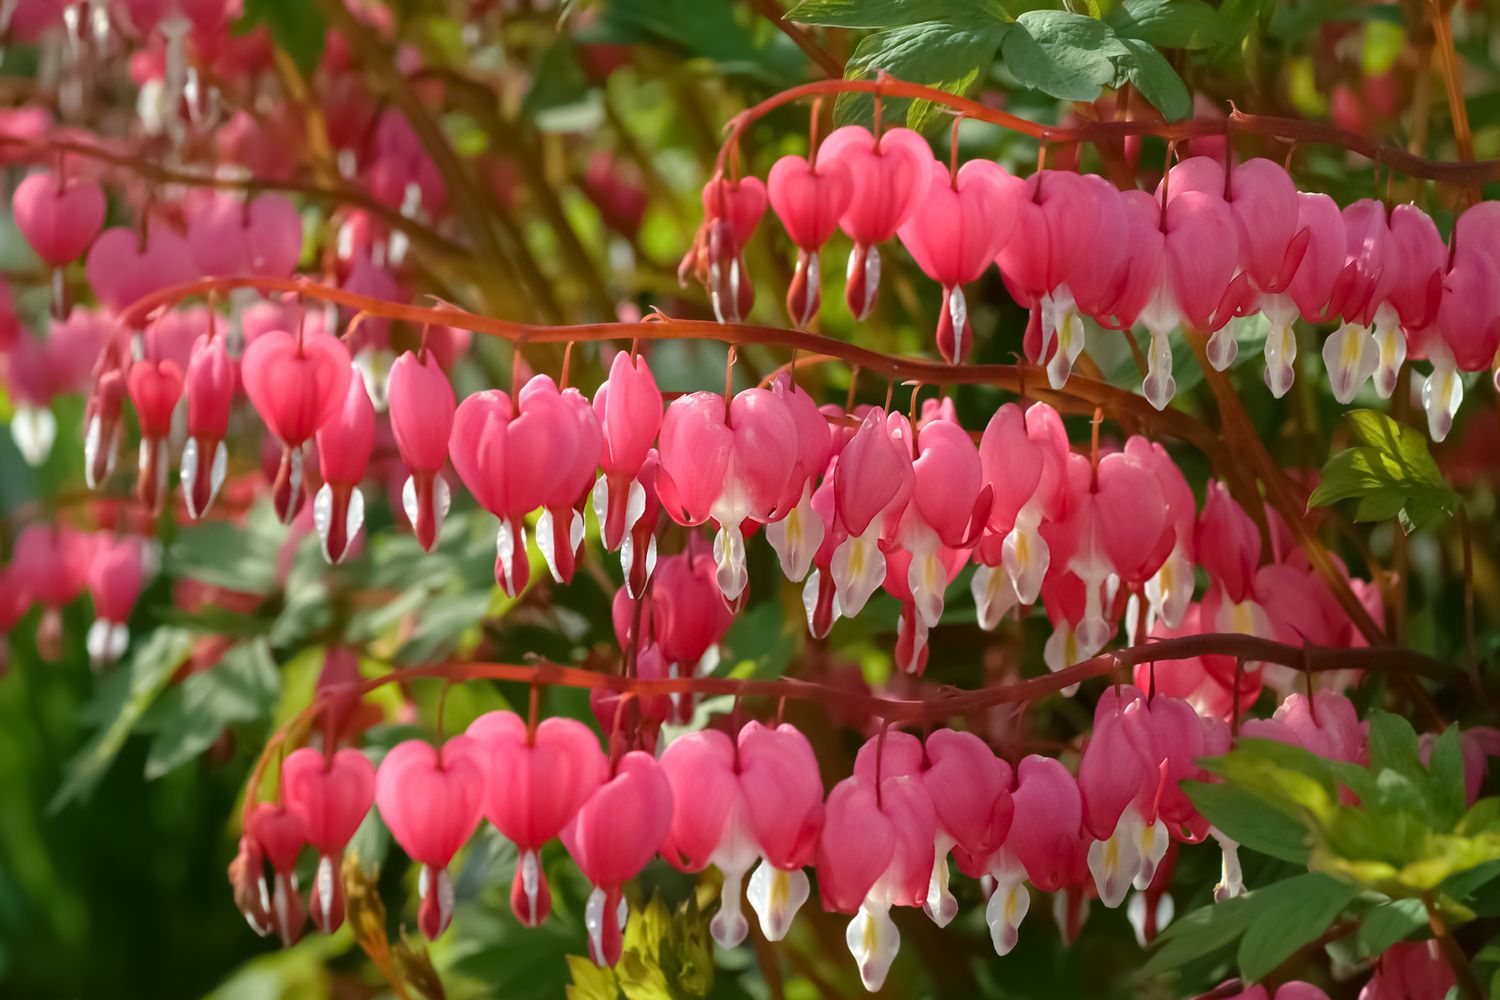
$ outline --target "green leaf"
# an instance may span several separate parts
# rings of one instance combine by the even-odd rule
[[[1201,49],[1232,42],[1232,36],[1226,32],[1218,11],[1202,0],[1126,0],[1105,19],[1119,37],[1137,39],[1157,48]]]
[[[316,70],[323,54],[326,37],[326,26],[322,15],[313,0],[244,0],[243,14],[233,27],[233,34],[246,34],[259,24],[267,26],[276,45],[285,50],[302,71],[309,74]]]
[[[1280,912],[1291,901],[1331,892],[1330,886],[1340,885],[1334,879],[1322,874],[1306,873],[1280,881],[1227,900],[1200,908],[1172,923],[1155,943],[1155,952],[1141,970],[1147,977],[1178,967],[1188,962],[1211,954],[1241,938],[1267,913]]]
[[[1107,24],[1084,15],[1055,9],[1022,13],[1011,31],[1006,34],[1001,50],[1003,64],[1009,73],[1022,85],[1062,100],[1091,101],[1097,98],[1101,88],[1116,78],[1116,67],[1111,55],[1119,52],[1118,40]]]
[[[569,955],[565,957],[573,981],[566,988],[567,1000],[618,1000],[620,994],[619,985],[614,970],[610,968],[600,968],[590,959],[574,955]]]
[[[167,711],[152,740],[145,769],[147,780],[154,780],[199,755],[216,741],[227,726],[269,719],[279,691],[279,676],[265,640],[255,640],[234,647],[225,653],[219,663],[207,670],[193,675],[172,691],[163,703]]]
[[[1370,769],[1377,772],[1386,769],[1393,770],[1414,783],[1426,785],[1427,773],[1420,760],[1417,736],[1409,721],[1400,715],[1373,709],[1368,715]]]
[[[1374,907],[1363,916],[1355,939],[1363,955],[1371,957],[1377,956],[1394,944],[1399,942],[1429,923],[1425,907],[1421,899],[1411,898],[1390,901]]]
[[[1409,533],[1443,517],[1452,516],[1461,500],[1447,485],[1429,451],[1426,436],[1414,428],[1403,425],[1374,410],[1355,410],[1345,415],[1361,445],[1336,454],[1325,465],[1318,485],[1309,499],[1308,508],[1329,506],[1341,500],[1357,499],[1356,521],[1386,520],[1398,515],[1403,529]]]
[[[1235,785],[1185,782],[1183,786],[1194,805],[1214,826],[1243,847],[1266,855],[1297,864],[1305,864],[1308,856],[1308,834],[1304,826],[1286,815],[1267,808],[1262,800]]]
[[[1248,982],[1258,981],[1301,948],[1317,939],[1361,890],[1356,887],[1323,875],[1310,875],[1297,893],[1281,892],[1260,908],[1254,921],[1241,940],[1237,956],[1242,978]]]
[[[206,584],[254,594],[270,594],[279,589],[276,558],[286,533],[267,504],[253,508],[245,524],[239,525],[225,521],[201,522],[181,530],[167,554],[167,571],[174,576],[187,576]]]
[[[1458,728],[1456,724],[1449,726],[1434,743],[1431,750],[1427,788],[1428,799],[1432,804],[1436,828],[1452,831],[1466,810],[1464,765],[1461,738]]]
[[[898,78],[960,95],[965,94],[983,77],[1012,26],[994,18],[970,24],[930,21],[895,28],[866,36],[860,42],[846,65],[846,79],[869,78],[882,70]],[[840,94],[836,104],[835,115],[837,124],[867,122],[873,118],[873,96],[868,94]],[[906,107],[906,125],[921,131],[940,119],[942,113],[926,101],[886,100],[886,105],[896,108]]]
[[[1163,116],[1168,121],[1176,121],[1188,116],[1192,110],[1192,99],[1185,83],[1164,57],[1147,42],[1135,38],[1123,37],[1116,40],[1118,44],[1130,57],[1115,60],[1117,68]]]
[[[1008,19],[1008,12],[999,0],[802,0],[786,14],[787,19],[804,23],[833,27],[878,29],[915,25],[923,22],[942,21],[957,25],[978,25],[992,21]]]
[[[56,812],[69,803],[87,795],[109,767],[135,726],[164,689],[177,669],[190,653],[194,639],[193,632],[171,627],[158,627],[137,649],[129,664],[108,675],[100,684],[95,697],[98,716],[108,720],[66,765],[63,782],[49,804],[49,811]]]

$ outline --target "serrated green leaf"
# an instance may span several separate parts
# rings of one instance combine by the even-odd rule
[[[620,992],[617,979],[613,969],[597,967],[591,959],[574,955],[567,955],[566,960],[572,980],[566,987],[567,1000],[619,1000]]]
[[[225,653],[218,664],[189,678],[170,692],[163,703],[168,709],[153,738],[145,768],[146,779],[154,780],[199,755],[217,740],[226,727],[269,718],[279,692],[279,677],[268,646],[263,639],[237,645]]]
[[[1240,943],[1237,959],[1242,979],[1248,982],[1257,982],[1302,947],[1316,940],[1332,923],[1359,892],[1358,888],[1326,876],[1314,875],[1304,881],[1296,894],[1281,892],[1261,907]]]
[[[925,22],[940,21],[962,26],[979,26],[985,23],[1010,18],[1006,8],[999,0],[803,0],[787,12],[787,19],[809,24],[832,27],[878,29],[914,25]]]
[[[188,630],[160,626],[138,647],[130,662],[109,676],[100,684],[95,700],[102,709],[99,717],[109,719],[66,765],[63,781],[47,808],[55,813],[69,803],[88,794],[109,767],[135,726],[164,689],[177,669],[191,652],[194,636]]]
[[[1267,808],[1263,801],[1234,785],[1185,782],[1182,786],[1199,812],[1219,830],[1243,847],[1276,858],[1298,864],[1305,864],[1308,856],[1308,832],[1302,824],[1283,814]]]
[[[258,25],[265,24],[277,46],[284,49],[302,71],[309,74],[316,70],[323,54],[326,38],[326,26],[322,15],[313,0],[244,0],[243,13],[233,27],[234,34],[246,34]]]
[[[1023,13],[1004,39],[1000,52],[1004,67],[1021,85],[1063,100],[1091,101],[1097,98],[1101,88],[1116,79],[1116,66],[1110,54],[1118,52],[1118,41],[1107,24],[1084,15],[1061,10],[1044,10]]]
[[[1200,49],[1222,44],[1232,40],[1232,36],[1226,32],[1218,11],[1202,0],[1127,0],[1111,11],[1106,20],[1120,37],[1137,39],[1158,48]]]
[[[862,39],[846,65],[847,79],[867,79],[883,70],[892,76],[960,95],[967,93],[987,70],[1012,26],[996,18],[967,26],[943,21],[928,21],[877,32]],[[867,123],[873,119],[873,94],[841,94],[835,104],[835,119],[838,124]],[[926,101],[908,101],[885,98],[883,104],[893,109],[906,108],[906,125],[920,131],[937,121],[943,114]]]

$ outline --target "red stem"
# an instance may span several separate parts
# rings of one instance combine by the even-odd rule
[[[306,709],[282,725],[269,739],[249,779],[245,804],[246,817],[258,801],[258,789],[270,760],[295,733],[303,732],[334,697],[360,697],[388,683],[435,677],[453,682],[481,679],[613,691],[636,698],[676,694],[722,695],[804,701],[859,710],[888,722],[914,725],[971,714],[1000,705],[1033,702],[1075,684],[1148,662],[1186,660],[1205,655],[1223,655],[1317,672],[1350,670],[1395,672],[1446,681],[1451,673],[1449,665],[1418,652],[1386,646],[1350,648],[1293,646],[1249,635],[1212,633],[1149,642],[1102,654],[1057,672],[981,689],[961,690],[938,688],[918,699],[898,699],[851,691],[842,687],[792,679],[756,680],[714,677],[633,678],[544,662],[537,664],[454,663],[402,669],[318,696]],[[624,699],[616,712],[625,710]]]

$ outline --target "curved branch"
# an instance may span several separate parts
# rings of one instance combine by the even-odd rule
[[[1387,647],[1340,648],[1328,647],[1298,647],[1248,635],[1211,633],[1149,642],[1101,654],[1056,672],[981,689],[935,688],[932,695],[918,699],[894,699],[824,684],[789,679],[757,680],[711,677],[641,679],[542,662],[534,665],[479,663],[453,663],[396,670],[376,678],[326,692],[272,733],[248,781],[244,809],[247,816],[257,803],[257,793],[266,768],[280,746],[309,727],[331,702],[367,694],[386,684],[420,679],[487,680],[630,693],[639,698],[675,694],[721,695],[802,701],[859,710],[893,724],[919,725],[971,714],[1003,704],[1027,704],[1079,683],[1147,663],[1185,660],[1206,655],[1223,655],[1251,661],[1276,664],[1313,673],[1347,670],[1380,671],[1445,680],[1453,671],[1448,665],[1418,652]]]
[[[524,344],[642,340],[707,339],[735,345],[762,345],[794,349],[804,355],[829,355],[889,380],[913,380],[929,385],[987,385],[1025,394],[1031,398],[1083,407],[1087,413],[1100,406],[1192,444],[1212,457],[1218,447],[1218,437],[1211,429],[1178,410],[1157,411],[1143,397],[1104,382],[1075,374],[1063,389],[1051,390],[1041,370],[1029,365],[952,365],[935,361],[889,355],[830,337],[775,327],[685,319],[650,320],[631,323],[597,323],[566,326],[545,326],[513,322],[477,314],[447,304],[431,307],[388,302],[307,279],[248,275],[205,278],[164,288],[127,307],[118,317],[127,330],[142,327],[157,311],[194,296],[240,288],[285,292],[334,303],[378,317],[412,323],[450,325]]]
[[[1131,136],[1148,135],[1173,140],[1246,133],[1265,135],[1290,141],[1338,146],[1414,177],[1463,185],[1475,185],[1500,179],[1500,160],[1461,162],[1433,161],[1336,126],[1287,118],[1244,113],[1235,108],[1223,119],[1190,119],[1173,123],[1146,121],[1100,122],[1068,127],[1041,124],[935,88],[883,76],[875,80],[835,80],[819,81],[788,89],[737,114],[728,122],[728,134],[715,167],[722,172],[728,151],[751,124],[774,109],[805,98],[843,93],[866,93],[879,96],[925,100],[952,109],[965,116],[1033,137],[1043,143],[1099,143]]]

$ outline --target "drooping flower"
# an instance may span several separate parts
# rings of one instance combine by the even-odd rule
[[[348,381],[352,374],[349,352],[337,338],[325,333],[294,335],[281,331],[271,331],[257,338],[247,349],[241,363],[242,380],[251,403],[282,446],[282,455],[273,490],[276,512],[283,523],[290,524],[300,510],[305,495],[303,445],[339,413],[344,406]]]
[[[643,356],[620,352],[612,360],[608,379],[596,391],[593,406],[603,438],[599,461],[601,474],[593,494],[593,502],[605,548],[610,551],[618,550],[646,507],[645,491],[639,481],[639,475],[655,440],[662,420],[663,400],[653,375]],[[645,553],[636,553],[638,558],[644,558]]]
[[[447,484],[439,474],[446,463],[456,404],[450,382],[429,351],[403,353],[391,368],[387,390],[392,431],[409,475],[402,490],[403,507],[419,543],[428,552],[434,547],[451,502]]]
[[[588,935],[590,955],[598,966],[612,966],[620,957],[628,908],[621,891],[622,884],[635,876],[659,849],[671,828],[674,806],[673,788],[662,766],[647,753],[631,751],[622,756],[608,780],[584,803],[560,835],[575,863],[594,886],[586,904],[584,920]]]
[[[783,396],[754,387],[737,393],[728,405],[719,393],[701,391],[677,398],[667,409],[661,428],[657,493],[669,515],[680,524],[696,525],[712,517],[719,526],[713,543],[719,586],[728,602],[738,602],[749,583],[741,522],[766,523],[785,515],[782,505],[790,495],[801,495],[800,483],[793,489],[790,480],[798,470],[798,427]]]
[[[818,313],[821,303],[821,248],[833,234],[854,195],[853,177],[844,161],[823,156],[814,148],[805,159],[794,154],[782,157],[772,166],[767,179],[767,191],[771,208],[781,220],[798,253],[793,279],[787,293],[786,306],[793,325],[799,329],[806,329]]]
[[[262,802],[255,806],[245,824],[246,837],[254,843],[256,849],[247,857],[247,865],[258,866],[261,858],[270,861],[274,874],[274,886],[269,898],[269,906],[263,905],[266,895],[261,871],[253,874],[261,880],[259,887],[260,902],[271,929],[275,930],[284,945],[289,947],[301,937],[307,917],[298,889],[295,865],[302,848],[307,842],[306,824],[301,814],[268,802]],[[253,910],[245,912],[249,918]],[[260,928],[252,920],[252,927]]]
[[[588,400],[576,389],[571,387],[561,390],[547,376],[539,375],[528,381],[521,391],[520,401],[523,408],[528,407],[532,396],[546,395],[548,406],[560,406],[571,418],[571,461],[564,474],[544,500],[544,507],[537,525],[537,542],[554,579],[560,583],[570,583],[585,534],[584,516],[580,508],[594,482],[602,447],[602,435],[598,419]]]
[[[364,498],[359,486],[364,477],[374,445],[375,413],[363,379],[351,376],[347,382],[341,407],[334,417],[321,426],[316,434],[319,469],[323,482],[314,498],[313,516],[325,559],[336,564],[342,560],[363,526],[364,514]]]
[[[846,302],[855,320],[863,320],[874,306],[880,278],[880,255],[877,245],[895,236],[902,224],[915,212],[931,182],[932,151],[924,138],[908,128],[887,129],[877,137],[861,126],[845,126],[830,133],[819,151],[820,163],[838,162],[847,168],[853,183],[853,195],[840,217],[840,227],[854,242],[846,277]]]
[[[741,912],[740,893],[744,876],[759,862],[749,886],[749,897],[769,940],[780,940],[809,892],[807,876],[800,869],[812,859],[823,817],[822,784],[813,752],[805,737],[789,724],[770,728],[753,721],[744,726],[735,741],[716,729],[689,733],[672,742],[661,757],[661,766],[671,783],[675,804],[672,825],[661,851],[668,861],[691,872],[712,864],[723,873],[720,908],[710,925],[711,932],[721,947],[733,948],[743,941],[749,928]]]
[[[501,520],[497,541],[496,579],[508,595],[514,596],[523,590],[531,577],[523,517],[540,506],[569,470],[574,426],[573,417],[559,402],[540,393],[529,396],[518,409],[502,391],[488,390],[468,396],[457,408],[450,441],[450,456],[459,476],[478,502]]]
[[[937,819],[933,803],[918,777],[886,773],[882,769],[878,780],[857,775],[845,779],[833,787],[826,804],[825,823],[816,854],[823,909],[853,915],[845,938],[859,966],[861,979],[867,990],[879,991],[899,948],[900,936],[888,913],[892,905],[919,906],[924,904],[933,867]]]
[[[301,816],[305,826],[307,842],[319,853],[309,904],[313,923],[324,933],[334,933],[343,923],[345,907],[342,877],[342,854],[372,806],[377,773],[367,757],[360,751],[348,748],[329,754],[305,746],[288,755],[282,765],[282,793],[288,810]]]
[[[184,443],[180,469],[183,497],[190,517],[197,519],[209,510],[227,475],[228,455],[224,440],[227,433],[232,406],[240,381],[238,360],[229,354],[224,337],[206,334],[198,337],[193,346],[185,377],[188,440]]]
[[[1015,225],[1016,205],[1023,184],[991,160],[970,160],[952,174],[936,161],[929,161],[930,182],[926,186],[920,211],[915,211],[900,227],[897,234],[924,273],[943,287],[943,296],[936,336],[939,353],[951,364],[964,359],[972,346],[972,331],[962,286],[978,279],[1008,240]]]
[[[472,737],[460,736],[448,740],[440,750],[423,740],[408,740],[392,748],[381,762],[376,777],[375,799],[381,816],[392,835],[410,857],[422,866],[419,887],[420,896],[419,925],[423,934],[433,940],[445,931],[453,916],[454,889],[447,867],[479,825],[488,771],[488,761],[484,746]]]
[[[515,713],[496,711],[481,716],[468,726],[467,735],[483,744],[489,754],[489,777],[483,800],[484,816],[518,848],[519,856],[510,896],[512,910],[525,927],[540,925],[550,911],[550,893],[538,853],[543,845],[556,837],[607,778],[608,763],[593,733],[581,723],[567,718],[545,718],[532,732]]]

